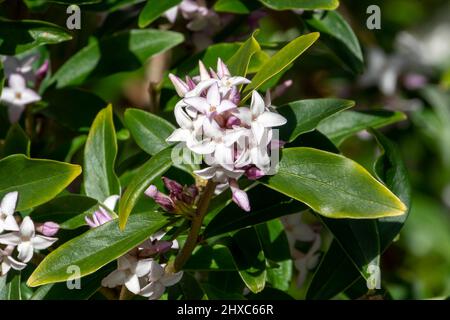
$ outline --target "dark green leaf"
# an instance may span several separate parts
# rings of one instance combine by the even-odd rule
[[[214,5],[214,10],[217,12],[224,12],[238,14],[247,14],[251,13],[255,6],[250,3],[249,5],[248,1],[239,0],[218,0]]]
[[[248,67],[252,57],[255,53],[261,50],[260,47],[253,34],[246,42],[242,44],[235,54],[227,61],[227,65],[230,71],[233,76],[241,76],[245,77],[247,73]]]
[[[5,140],[5,144],[3,150],[3,157],[14,154],[23,154],[29,157],[30,153],[30,141],[27,135],[23,130],[18,124],[15,124],[10,127]]]
[[[163,1],[153,0],[148,0],[145,6],[142,10],[139,16],[138,22],[139,28],[145,28],[151,23],[171,8],[181,3],[181,0],[167,0]]]
[[[80,166],[50,160],[30,159],[23,155],[13,155],[0,160],[0,198],[2,198],[7,192],[18,191],[19,195],[17,210],[25,210],[39,205],[52,199],[71,183],[81,172]]]
[[[277,10],[290,10],[295,9],[316,10],[332,10],[336,9],[339,5],[339,0],[258,0],[266,6],[272,9]]]

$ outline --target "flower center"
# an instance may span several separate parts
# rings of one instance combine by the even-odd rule
[[[217,111],[217,107],[212,105],[211,104],[210,109],[211,114],[212,112],[216,112]]]
[[[19,100],[22,99],[22,95],[21,92],[15,92],[15,98]]]

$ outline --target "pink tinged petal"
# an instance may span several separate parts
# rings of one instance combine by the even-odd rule
[[[171,24],[175,23],[178,13],[178,6],[174,6],[165,12],[164,15]]]
[[[85,216],[85,222],[92,228],[98,227],[99,225],[97,224],[87,216]]]
[[[207,97],[206,99],[209,106],[207,107],[213,106],[217,108],[218,108],[221,103],[221,99],[218,86],[217,84],[213,84],[209,89],[207,93]]]
[[[185,97],[187,98],[192,97],[196,97],[200,96],[203,92],[205,90],[209,88],[209,87],[217,82],[217,80],[213,79],[208,79],[210,80],[205,80],[200,82],[196,85],[194,89],[188,92]]]
[[[26,87],[26,85],[24,77],[18,74],[12,74],[9,78],[9,87],[16,91],[23,91]]]
[[[1,97],[0,100],[1,100],[7,103],[14,103],[15,99],[15,91],[12,89],[8,87],[4,87],[1,93]]]
[[[229,100],[223,100],[217,108],[217,111],[220,113],[237,108],[237,107],[234,103]]]
[[[137,262],[134,272],[135,273],[137,277],[142,277],[146,275],[150,272],[151,268],[151,263],[152,259],[142,259]]]
[[[129,270],[133,267],[131,266],[137,262],[137,259],[134,257],[128,254],[124,254],[126,255],[119,257],[118,261],[117,262],[119,271],[120,270]]]
[[[251,126],[251,129],[257,144],[261,143],[265,130],[264,126],[263,126],[258,122],[253,122]]]
[[[279,149],[283,147],[287,142],[282,140],[274,139],[270,141],[272,142],[271,143],[270,145],[271,149]]]
[[[283,125],[287,123],[287,119],[277,113],[266,111],[267,112],[263,112],[257,119],[257,122],[263,126],[266,127],[275,127]]]
[[[21,101],[24,105],[36,102],[41,100],[41,98],[37,93],[30,89],[24,89],[22,92],[21,97]]]
[[[187,76],[186,77],[186,83],[189,89],[189,90],[193,90],[197,85],[196,84],[191,77]]]
[[[198,154],[203,154],[201,155],[210,154],[215,151],[216,145],[216,143],[210,139],[206,139],[199,142],[198,142],[194,144],[190,144],[188,145],[189,149]]]
[[[51,221],[49,221],[42,224],[37,224],[36,227],[36,231],[37,231],[45,236],[49,236],[50,237],[54,235],[58,232],[60,228],[59,224],[56,223]]]
[[[94,213],[94,219],[99,226],[104,224],[112,220],[112,218],[109,214],[104,208],[100,207],[99,210]]]
[[[159,191],[158,190],[156,186],[155,185],[151,185],[145,190],[144,194],[148,196],[148,197],[155,198]]]
[[[250,205],[247,193],[239,188],[239,187],[236,180],[232,179],[230,179],[230,186],[232,193],[232,200],[242,209],[247,212],[248,212],[252,209],[250,209]]]
[[[8,108],[8,117],[11,124],[17,123],[19,121],[22,114],[25,108],[25,106],[21,104],[10,104]]]
[[[126,273],[123,271],[119,270],[115,270],[102,280],[101,285],[104,287],[113,288],[120,285],[124,284],[126,280]]]
[[[232,77],[228,79],[228,80],[232,86],[235,86],[243,84],[247,84],[251,82],[251,81],[245,78],[240,76],[235,76],[237,77]]]
[[[22,242],[17,246],[18,254],[18,259],[26,263],[30,261],[33,255],[33,246],[31,242],[29,241],[25,241],[27,242]]]
[[[148,196],[154,199],[156,203],[162,207],[165,211],[172,212],[175,208],[174,204],[171,198],[168,196],[162,193],[157,190],[156,186],[152,185],[150,185],[144,193]]]
[[[23,219],[23,220],[20,227],[20,233],[22,238],[32,239],[35,235],[35,227],[33,222],[29,216],[28,216]]]
[[[12,266],[11,265],[7,259],[9,258],[4,258],[3,262],[0,258],[0,261],[2,261],[0,267],[0,277],[2,277],[6,275],[8,273]]]
[[[179,101],[181,102],[177,103],[174,109],[174,114],[177,122],[181,128],[186,129],[191,129],[193,125],[192,124],[192,120],[186,113],[183,109],[183,101]]]
[[[59,239],[45,236],[38,235],[31,239],[32,246],[36,249],[39,250],[45,249],[49,247],[55,242]]]
[[[242,121],[240,122],[242,122],[247,125],[250,125],[252,121],[252,114],[249,108],[245,107],[240,107],[232,111],[233,115],[234,115]]]
[[[230,76],[230,72],[228,68],[223,61],[219,58],[218,57],[217,68],[217,76],[218,74],[219,78],[228,77]]]
[[[125,280],[125,285],[129,291],[135,294],[138,294],[140,291],[141,290],[139,280],[137,276],[135,275],[129,275]]]
[[[201,177],[205,179],[210,179],[214,177],[216,173],[216,168],[214,167],[208,167],[203,169],[194,171],[194,173]]]
[[[112,195],[105,199],[105,201],[103,203],[108,209],[113,211],[114,210],[117,203],[120,197],[119,195]]]
[[[189,90],[189,88],[187,84],[178,77],[172,74],[169,74],[169,78],[174,86],[175,89],[177,93],[180,97],[184,97]]]
[[[245,175],[246,175],[248,179],[252,180],[256,180],[264,176],[265,175],[264,172],[256,167],[249,167],[251,168],[247,169]]]
[[[150,263],[150,267],[149,276],[148,278],[150,282],[154,282],[159,280],[160,279],[164,276],[164,269],[160,264],[155,261],[152,260]]]
[[[199,60],[199,67],[200,77],[201,81],[209,80],[211,77],[207,69],[201,60],[200,62]]]
[[[50,62],[47,58],[42,65],[39,68],[36,72],[36,77],[39,79],[43,79],[46,75],[49,69],[50,65]]]
[[[172,244],[171,249],[175,249],[175,250],[179,249],[179,244],[177,240],[175,239]]]
[[[13,192],[7,193],[3,198],[0,205],[0,212],[4,213],[4,214],[12,216],[14,214],[17,203],[18,197],[18,193],[19,192],[15,191]]]
[[[149,300],[156,300],[160,298],[163,294],[165,290],[165,287],[158,281],[154,282],[152,282],[143,288],[139,294],[145,297],[149,298]]]
[[[19,245],[21,241],[21,238],[19,232],[11,232],[13,233],[9,233],[0,235],[0,244],[15,246]]]
[[[7,216],[3,222],[3,230],[14,231],[19,231],[19,227],[14,217],[15,216]]]
[[[235,116],[231,116],[227,119],[226,126],[227,128],[231,128],[235,126],[239,126],[241,123],[240,119]]]
[[[234,161],[232,148],[231,147],[227,147],[223,144],[217,144],[216,147],[215,151],[214,156],[218,163],[224,167],[224,168],[229,170],[233,170],[234,166]]]
[[[183,273],[181,270],[180,272],[174,273],[166,273],[160,280],[161,284],[162,284],[166,287],[172,286],[179,282],[182,278],[183,277]]]
[[[188,130],[179,128],[179,129],[174,130],[170,136],[165,140],[168,142],[185,142],[188,138],[188,136],[192,133]]]
[[[191,106],[200,112],[205,114],[208,113],[209,113],[210,107],[210,105],[206,99],[202,97],[191,97],[189,98],[185,98],[183,101],[187,104]]]
[[[251,109],[251,113],[253,117],[257,117],[262,114],[265,110],[265,104],[263,99],[259,93],[255,90],[252,93],[252,97],[250,109]]]

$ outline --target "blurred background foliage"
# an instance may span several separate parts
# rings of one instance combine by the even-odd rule
[[[298,63],[283,74],[280,83],[292,79],[293,85],[287,88],[284,94],[274,99],[275,106],[300,98],[339,97],[357,101],[356,110],[388,109],[405,112],[409,119],[383,129],[384,133],[398,145],[407,165],[413,187],[413,204],[411,213],[399,237],[382,257],[383,285],[394,299],[419,299],[450,296],[450,42],[450,4],[444,0],[391,0],[387,1],[363,0],[355,1],[341,0],[338,10],[350,25],[359,39],[365,58],[363,75],[337,52],[329,49],[323,41],[317,45]],[[76,103],[83,109],[83,99],[93,101],[86,89],[96,94],[96,107],[78,115],[53,114],[51,108],[47,110],[59,122],[43,117],[36,120],[43,121],[37,142],[32,145],[31,155],[75,162],[80,161],[80,147],[84,142],[88,127],[98,111],[106,105],[105,101],[112,102],[119,117],[124,108],[132,106],[155,111],[148,88],[149,78],[148,70],[155,69],[161,61],[154,59],[140,69],[89,81],[80,88],[67,88],[65,93],[48,97],[47,101]],[[144,4],[138,0],[108,0],[82,7],[82,31],[72,33],[74,40],[63,44],[41,48],[41,57],[51,56],[52,70],[57,70],[74,52],[91,42],[96,37],[102,37],[127,28],[137,28],[137,18]],[[302,33],[307,24],[310,11],[300,15],[287,11],[266,11],[258,20],[259,33],[255,37],[267,52],[278,49]],[[0,15],[17,19],[40,19],[64,26],[67,18],[66,7],[40,0],[12,1],[0,1]],[[364,130],[342,142],[342,152],[370,169],[379,151],[375,140]],[[226,28],[214,34],[214,43],[240,41],[247,38],[253,30],[247,14],[230,17],[224,14],[228,20]],[[187,56],[194,54],[192,62],[205,55],[203,48],[194,48],[188,37],[183,50],[172,52],[171,63],[173,68],[191,71],[193,67],[178,64]],[[134,143],[130,143],[126,132],[119,132],[118,136],[132,156],[118,160],[118,167],[124,161],[140,163],[146,159]],[[381,30],[370,30],[366,28],[367,7],[374,4],[381,8]],[[369,76],[370,52],[375,47],[384,58],[382,65]],[[163,88],[159,112],[170,118],[172,91],[165,96]],[[381,81],[389,81],[387,73],[393,70],[396,84],[387,91]],[[306,286],[297,290],[294,280],[289,294],[295,297],[303,297]],[[420,46],[402,40],[404,32],[414,36]],[[411,85],[409,81],[418,77],[421,82],[421,86]],[[177,24],[172,30],[183,31],[185,26]],[[5,120],[5,110],[1,109],[0,123]],[[113,12],[107,16],[100,12],[107,9]],[[0,125],[0,138],[6,134]],[[227,46],[217,48],[225,54]],[[397,69],[398,60],[405,65]],[[413,62],[400,61],[407,57]],[[206,48],[213,51],[214,45]],[[116,123],[119,131],[122,124]],[[255,10],[250,16],[258,14]],[[229,47],[230,55],[234,49]]]

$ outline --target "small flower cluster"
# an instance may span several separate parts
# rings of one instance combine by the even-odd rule
[[[102,280],[102,286],[112,288],[123,285],[132,293],[146,297],[152,300],[159,299],[164,292],[166,288],[175,284],[182,278],[183,272],[173,273],[166,271],[165,264],[159,264],[156,260],[157,256],[164,254],[170,250],[179,248],[177,240],[171,241],[162,240],[165,234],[164,232],[158,232],[138,246],[117,259],[117,269]],[[98,227],[114,219],[108,210],[113,212],[119,199],[119,195],[112,195],[105,200],[102,205],[93,213],[91,217],[85,216],[86,223],[92,228]]]
[[[193,31],[200,31],[205,29],[212,25],[218,25],[219,18],[215,12],[207,7],[205,0],[184,0],[177,6],[175,6],[165,12],[165,16],[171,23],[175,23],[175,22],[180,12],[185,20],[189,21],[187,24],[187,28]]]
[[[49,66],[48,60],[43,63],[36,72],[33,70],[32,65],[37,59],[38,55],[32,55],[22,60],[12,57],[6,56],[1,58],[4,67],[5,75],[8,80],[8,86],[4,87],[1,93],[0,101],[4,103],[8,106],[8,113],[10,122],[15,123],[19,121],[20,117],[24,110],[26,105],[40,101],[42,99],[35,90],[28,87],[31,82],[36,89],[40,82],[45,76],[48,70]]]
[[[200,76],[192,78],[186,76],[186,82],[170,73],[169,76],[178,94],[182,99],[176,104],[174,112],[176,120],[180,127],[174,131],[167,141],[184,143],[189,150],[195,154],[202,155],[207,167],[194,172],[203,179],[211,179],[218,184],[216,191],[220,192],[230,186],[233,196],[233,201],[245,211],[250,211],[250,204],[246,193],[239,189],[237,181],[244,174],[250,179],[257,179],[269,173],[272,165],[270,155],[271,149],[279,148],[281,144],[273,138],[273,128],[286,124],[286,119],[272,109],[269,95],[264,100],[257,91],[253,91],[250,106],[237,107],[241,101],[240,92],[240,85],[251,83],[248,79],[238,76],[232,76],[227,66],[219,58],[216,71],[209,69],[200,61],[199,66]]]
[[[112,288],[123,285],[132,293],[146,297],[150,300],[156,300],[160,298],[164,292],[166,287],[174,285],[180,281],[184,272],[173,273],[166,270],[166,264],[160,264],[156,261],[156,257],[172,249],[178,249],[178,243],[176,240],[172,241],[166,241],[161,239],[165,234],[162,232],[158,232],[143,243],[119,258],[117,269],[102,280],[102,286]]]
[[[50,237],[57,233],[59,229],[59,225],[53,222],[48,222],[35,225],[31,218],[27,216],[22,221],[19,227],[14,216],[18,198],[18,192],[10,192],[3,197],[0,206],[0,243],[3,247],[0,246],[0,276],[5,276],[11,268],[16,270],[20,270],[24,269],[32,258],[34,254],[35,249],[40,250],[48,248],[59,239]],[[17,247],[17,259],[13,257],[13,253]],[[2,233],[5,231],[12,231],[8,233]],[[42,234],[35,234],[37,232]]]

